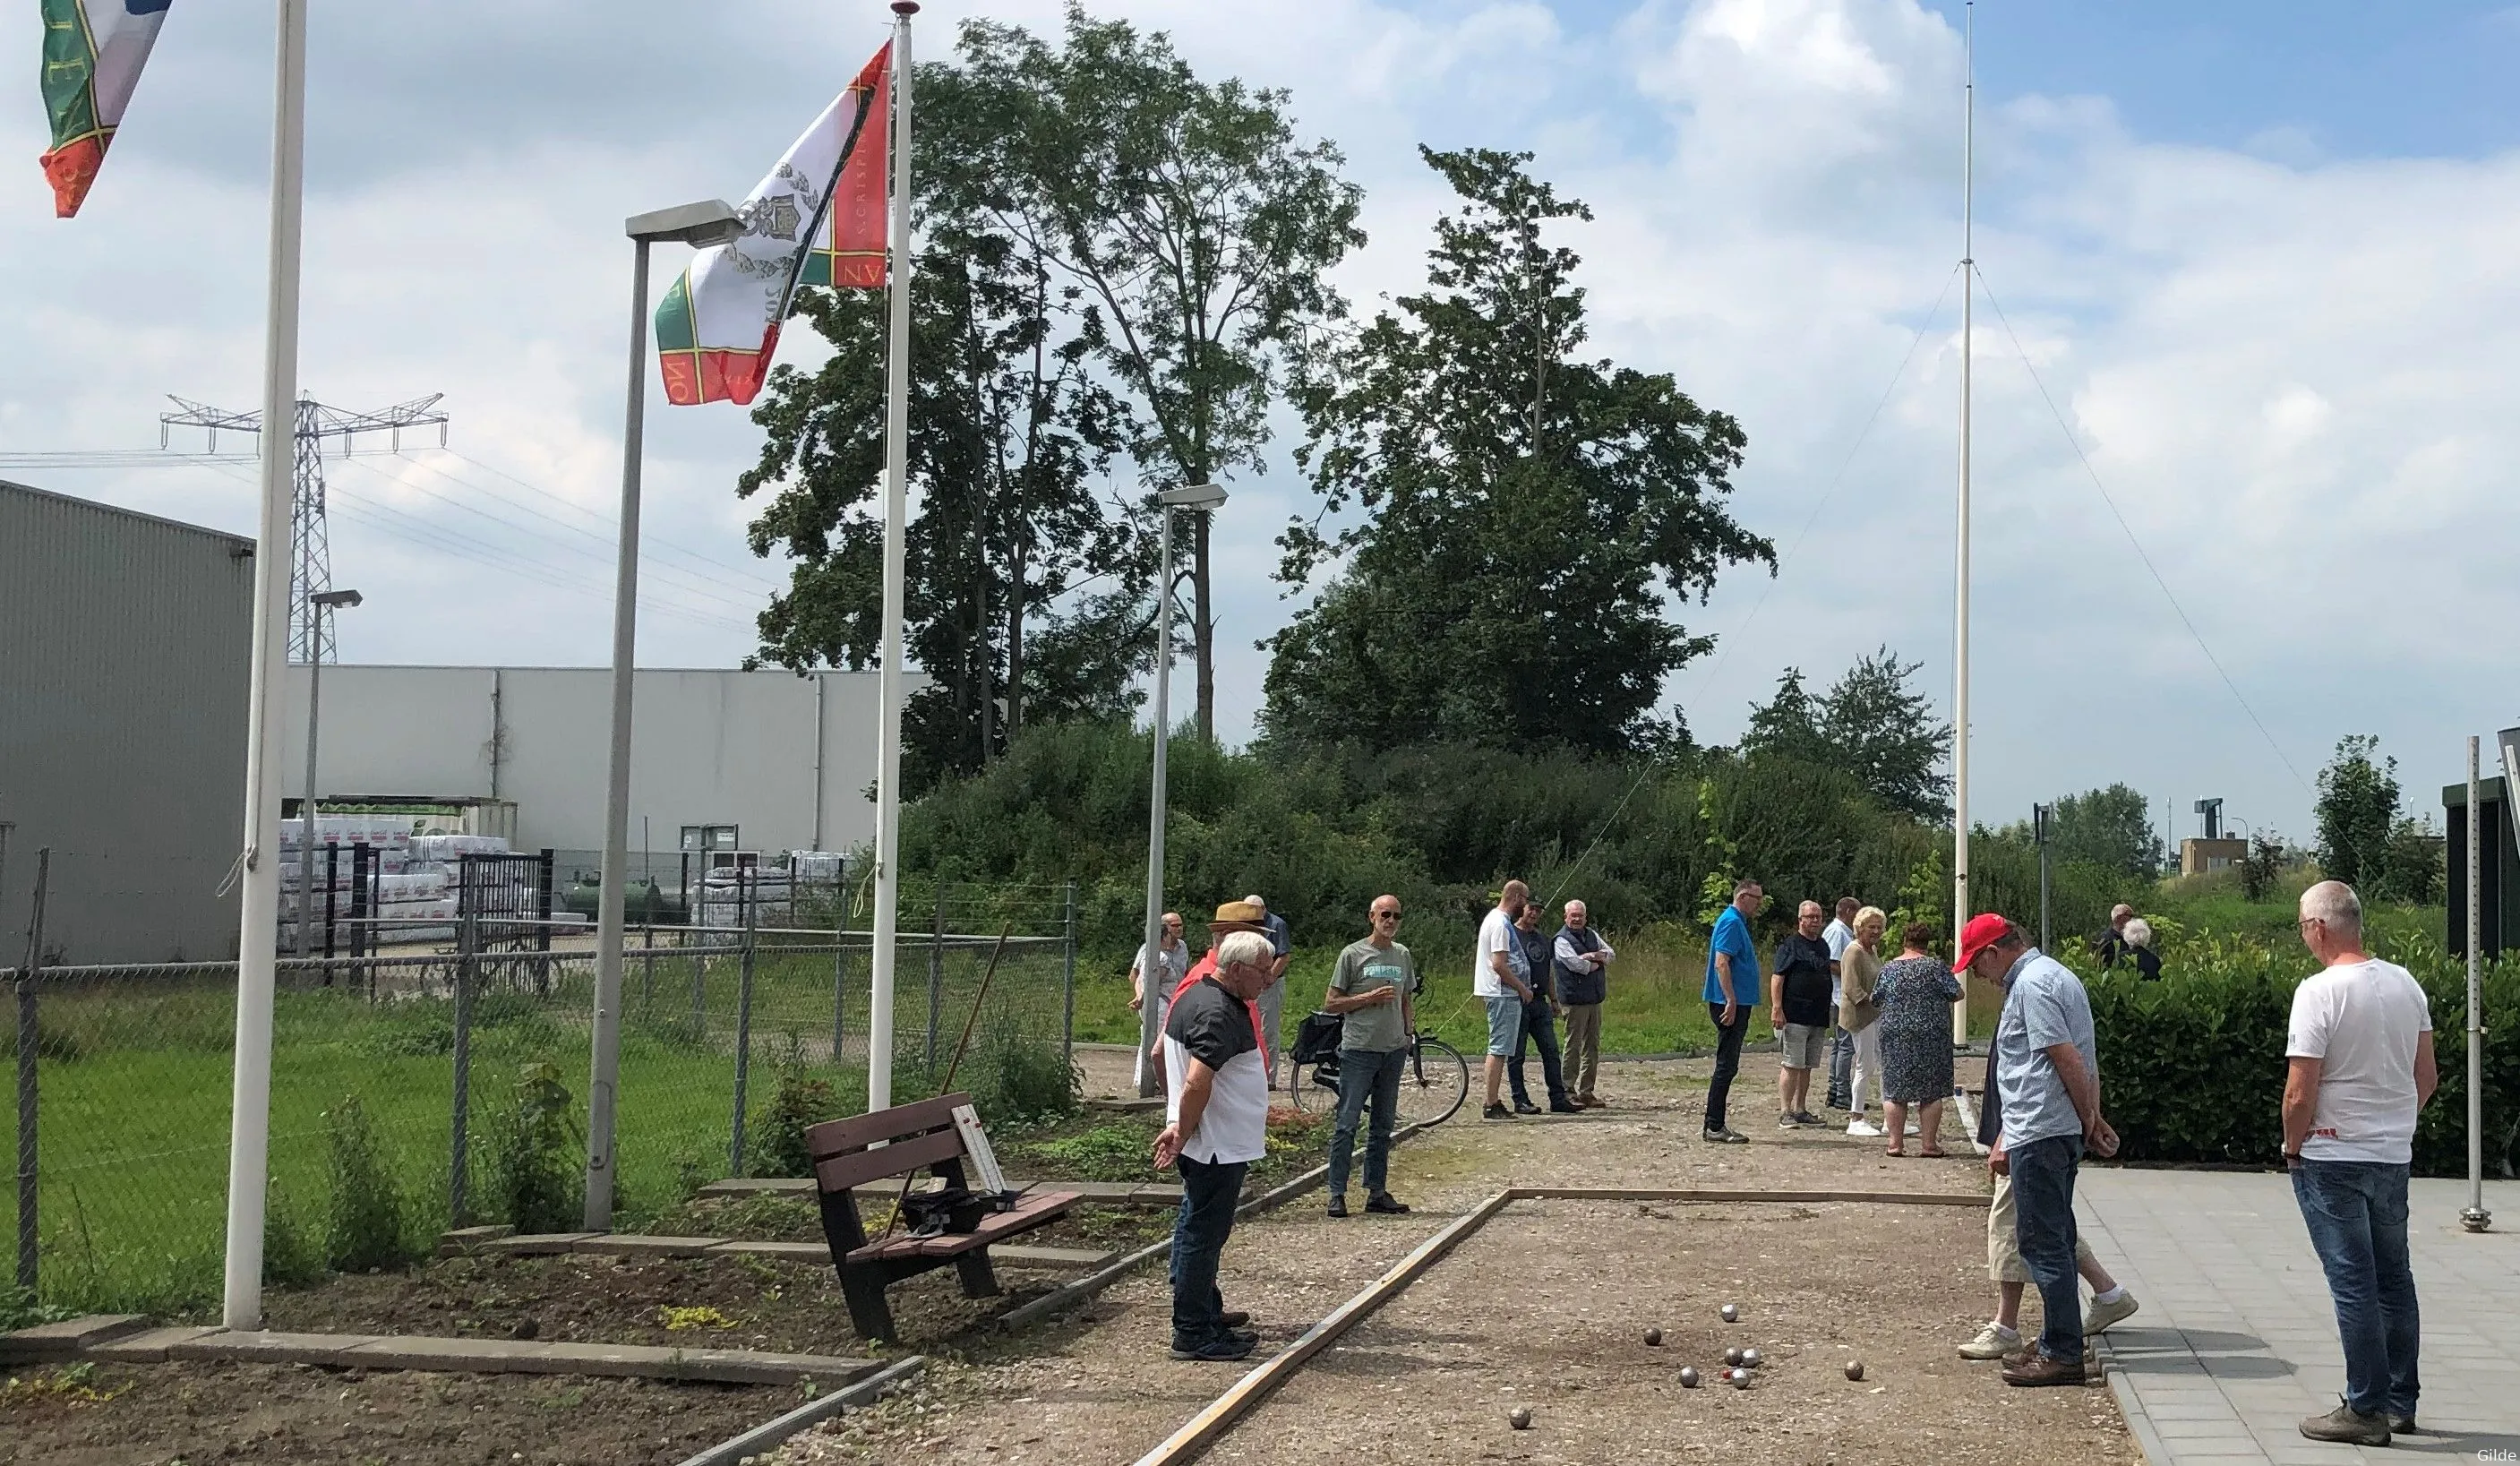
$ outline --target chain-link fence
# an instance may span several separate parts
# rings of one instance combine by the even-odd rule
[[[275,1012],[267,1268],[282,1279],[417,1253],[458,1220],[572,1230],[580,1223],[595,960],[593,927],[579,922],[536,930],[509,913],[463,911],[444,942],[382,946],[362,955],[282,961]],[[234,962],[52,967],[40,959],[0,972],[14,1005],[18,1181],[0,1207],[19,1281],[47,1303],[164,1312],[216,1299],[222,1263],[235,1022]],[[871,967],[870,891],[843,881],[742,876],[705,889],[691,925],[634,925],[627,931],[617,1112],[616,1225],[634,1226],[727,1175],[800,1174],[802,1127],[865,1107]],[[1070,888],[906,884],[895,960],[894,1099],[938,1090],[948,1074],[998,1119],[1070,1104],[1075,914]]]

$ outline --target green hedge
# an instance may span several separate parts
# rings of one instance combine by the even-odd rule
[[[2293,991],[2310,970],[2308,957],[2255,945],[2209,941],[2190,948],[2168,980],[2149,983],[2116,973],[2088,980],[2103,1071],[2104,1107],[2121,1136],[2125,1160],[2279,1165],[2286,1037]],[[2431,999],[2441,1088],[2420,1116],[2413,1156],[2415,1174],[2462,1177],[2466,1173],[2466,1004],[2464,964],[2448,959],[2428,937],[2386,943],[2386,955],[2409,967]],[[2520,962],[2507,958],[2488,967],[2484,987],[2487,1044],[2482,1084],[2486,1165],[2490,1175],[2508,1174],[2514,1162],[2509,1140],[2520,1114]]]

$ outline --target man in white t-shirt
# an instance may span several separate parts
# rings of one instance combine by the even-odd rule
[[[2282,1103],[2283,1150],[2303,1219],[2329,1284],[2345,1359],[2347,1392],[2337,1410],[2302,1421],[2301,1434],[2313,1440],[2386,1446],[2393,1433],[2414,1431],[2418,1392],[2419,1311],[2408,1253],[2408,1178],[2417,1114],[2438,1084],[2427,995],[2407,970],[2363,952],[2362,904],[2350,885],[2326,880],[2301,897],[2299,929],[2309,950],[2325,965],[2296,989],[2287,1033],[2288,1073]]]
[[[1853,922],[1863,904],[1856,897],[1846,896],[1835,902],[1833,916],[1824,929],[1822,938],[1828,951],[1831,981],[1831,1043],[1825,1105],[1840,1111],[1852,1111],[1851,1078],[1854,1049],[1853,1034],[1843,1025],[1844,991],[1841,963],[1846,951],[1854,942]]]
[[[1523,1006],[1533,999],[1534,988],[1512,969],[1509,951],[1517,941],[1513,925],[1530,898],[1526,883],[1510,879],[1503,887],[1499,903],[1481,921],[1474,952],[1473,992],[1485,1002],[1489,1032],[1484,1070],[1486,1119],[1512,1119],[1514,1113],[1501,1102],[1500,1093],[1509,1059],[1521,1038]]]
[[[1273,980],[1275,954],[1265,934],[1236,930],[1215,947],[1216,972],[1185,987],[1173,1001],[1165,1029],[1166,1072],[1180,1077],[1167,1097],[1166,1125],[1155,1140],[1153,1158],[1157,1169],[1179,1167],[1185,1197],[1177,1213],[1171,1266],[1174,1359],[1232,1362],[1249,1355],[1259,1337],[1244,1328],[1248,1313],[1225,1310],[1217,1281],[1222,1251],[1232,1231],[1240,1189],[1251,1163],[1266,1154],[1268,1106],[1267,1060],[1250,1005]]]

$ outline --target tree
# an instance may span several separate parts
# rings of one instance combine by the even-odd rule
[[[2272,831],[2259,829],[2251,838],[2249,851],[2240,865],[2244,898],[2252,904],[2266,899],[2274,891],[2275,883],[2286,864],[2286,851],[2281,837]]]
[[[1087,333],[1100,360],[1143,413],[1131,450],[1158,484],[1209,483],[1238,466],[1258,466],[1282,363],[1314,331],[1345,310],[1323,275],[1366,239],[1356,225],[1362,191],[1338,177],[1342,156],[1329,142],[1299,143],[1288,115],[1288,93],[1197,79],[1163,33],[1144,34],[1126,22],[1095,21],[1070,3],[1063,48],[1056,51],[1022,28],[979,21],[965,23],[958,48],[990,125],[966,138],[973,186],[960,200],[1054,267],[1086,300]],[[1197,732],[1214,738],[1214,615],[1207,515],[1191,518]]]
[[[1098,640],[1125,664],[1145,656],[1143,625],[1132,631],[1107,599],[1142,607],[1150,566],[1126,508],[1098,500],[1093,481],[1128,438],[1126,412],[1090,373],[1092,344],[1075,310],[1013,240],[932,209],[913,297],[910,471],[920,507],[906,543],[905,637],[910,657],[936,680],[905,709],[906,785],[921,789],[941,770],[977,768],[1023,720],[1027,704],[1059,708],[1108,703],[1107,691],[1045,684],[1027,657],[1027,627],[1053,600],[1089,581],[1110,582],[1091,617]],[[740,497],[777,486],[748,532],[756,555],[783,549],[792,560],[789,588],[760,615],[762,648],[754,660],[796,668],[871,665],[878,658],[881,529],[874,495],[880,474],[887,323],[880,293],[802,290],[797,307],[833,350],[814,374],[779,367],[753,416],[767,431],[759,462],[738,481]],[[948,139],[975,124],[947,86],[943,105],[924,108],[925,124]]]
[[[1844,770],[1885,805],[1927,821],[1948,821],[1951,778],[1939,771],[1951,739],[1951,729],[1933,718],[1928,697],[1908,685],[1922,663],[1904,663],[1886,644],[1856,662],[1823,696],[1814,699],[1805,689],[1800,669],[1787,668],[1771,702],[1754,708],[1740,747],[1745,755],[1779,756]]]
[[[2160,869],[2163,849],[2149,822],[2149,800],[2122,782],[2075,795],[2062,796],[2053,804],[2050,840],[2055,862],[2081,861],[2148,880]]]
[[[1457,193],[1460,208],[1437,223],[1425,293],[1401,297],[1361,331],[1311,358],[1296,393],[1309,437],[1296,456],[1321,501],[1320,513],[1282,534],[1281,581],[1298,589],[1344,557],[1317,600],[1273,640],[1263,725],[1269,738],[1294,744],[1357,740],[1378,748],[1438,737],[1521,749],[1630,750],[1667,746],[1686,733],[1648,715],[1667,674],[1713,644],[1666,619],[1665,597],[1703,599],[1724,563],[1774,560],[1773,546],[1734,523],[1723,503],[1745,441],[1735,421],[1695,404],[1668,378],[1585,359],[1584,292],[1569,283],[1578,255],[1541,242],[1542,226],[1591,215],[1525,172],[1529,154],[1420,151]],[[1353,507],[1362,516],[1332,533],[1322,525]]]
[[[2319,863],[2326,877],[2358,887],[2382,884],[2390,868],[2390,839],[2398,822],[2401,794],[2394,757],[2375,762],[2379,742],[2375,735],[2356,734],[2342,737],[2330,762],[2318,776],[2316,808]]]

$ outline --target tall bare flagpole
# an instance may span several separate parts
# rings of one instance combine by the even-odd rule
[[[878,724],[876,900],[872,939],[868,1072],[870,1112],[891,1106],[895,938],[899,904],[900,744],[903,692],[908,386],[910,366],[912,36],[911,21],[921,8],[915,0],[894,0],[895,29],[891,68],[894,108],[892,126],[889,333],[885,427],[884,522]]]
[[[234,1331],[259,1328],[267,1177],[280,855],[279,788],[282,702],[288,638],[295,438],[279,425],[293,422],[297,367],[306,39],[306,0],[278,0],[274,137],[260,466],[261,503],[255,559],[255,606],[248,709],[248,741],[241,866],[242,899],[223,1311],[223,1323]]]
[[[1969,816],[1968,812],[1970,569],[1973,319],[1973,2],[1966,9],[1966,56],[1964,83],[1963,174],[1963,280],[1957,535],[1954,802],[1954,939],[1973,913],[1969,883]],[[1954,1009],[1954,1043],[1967,1044],[1968,1006],[1965,997]]]

